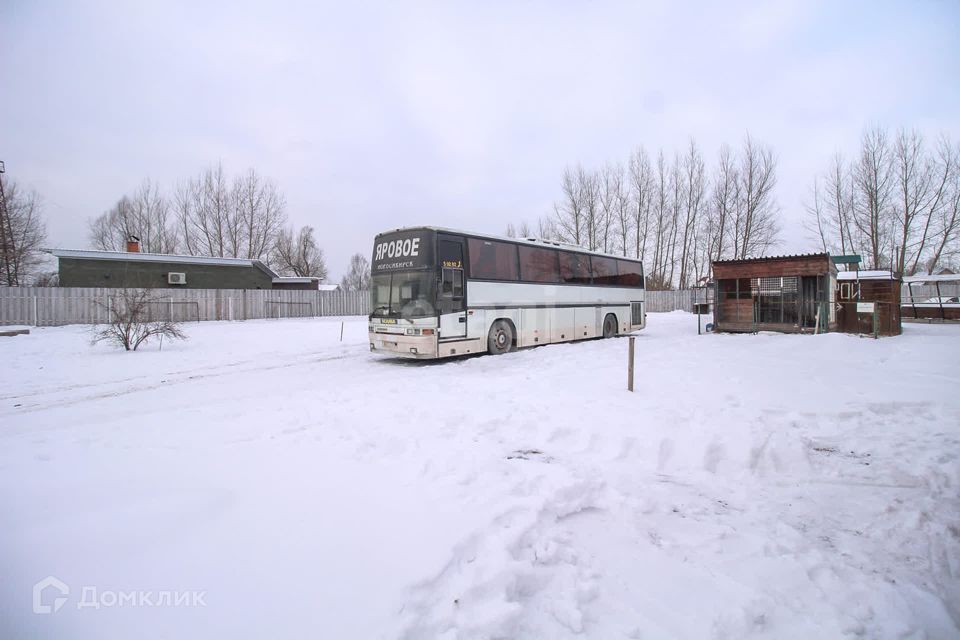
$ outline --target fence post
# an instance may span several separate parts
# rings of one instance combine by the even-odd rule
[[[38,297],[34,295],[33,300],[33,308],[34,322],[34,326],[38,327],[40,326],[39,322],[38,309]]]
[[[629,392],[634,392],[634,373],[635,351],[635,336],[630,335],[629,340],[628,369],[627,388]]]

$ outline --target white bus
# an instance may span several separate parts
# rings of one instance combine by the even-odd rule
[[[501,354],[523,347],[600,337],[609,337],[645,328],[643,265],[639,261],[546,241],[501,238],[431,227],[392,230],[377,236],[371,266],[371,311],[368,330],[371,351],[387,355],[428,359],[487,352]]]

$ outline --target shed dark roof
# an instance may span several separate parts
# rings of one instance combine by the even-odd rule
[[[214,257],[150,253],[90,250],[50,249],[47,252],[56,257],[84,260],[105,260],[131,262],[155,262],[247,267],[252,267],[260,270],[272,278],[277,278],[277,274],[259,260],[251,259]]]

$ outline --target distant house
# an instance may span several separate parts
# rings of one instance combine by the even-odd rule
[[[97,287],[120,288],[125,287],[187,289],[287,289],[320,290],[320,278],[310,277],[281,277],[260,260],[146,253],[139,252],[139,242],[130,242],[126,252],[114,251],[55,249],[48,252],[59,260],[59,282],[61,287]]]

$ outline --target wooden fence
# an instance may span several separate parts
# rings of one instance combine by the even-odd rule
[[[649,290],[645,291],[646,308],[648,312],[666,312],[678,310],[687,311],[693,311],[694,290],[672,290],[658,291]],[[702,289],[699,294],[702,296]]]
[[[229,320],[354,315],[367,315],[369,311],[369,296],[368,292],[266,290],[157,289],[152,315],[182,321]],[[114,297],[118,296],[118,290],[109,288],[88,288],[0,287],[0,325],[20,324],[38,326],[54,326],[70,324],[93,324],[106,321]],[[705,301],[703,290],[645,291],[647,312],[693,311],[694,300]],[[919,301],[938,295],[934,286],[913,286],[915,300]],[[941,285],[941,296],[958,295],[958,285]],[[903,289],[904,304],[909,304],[906,285]]]
[[[157,289],[151,307],[151,317],[184,321],[229,320],[354,315],[367,315],[369,311],[369,292],[287,290]],[[96,324],[107,320],[120,291],[113,288],[86,288],[0,287],[0,325],[19,324],[37,326],[55,326],[71,324]]]

